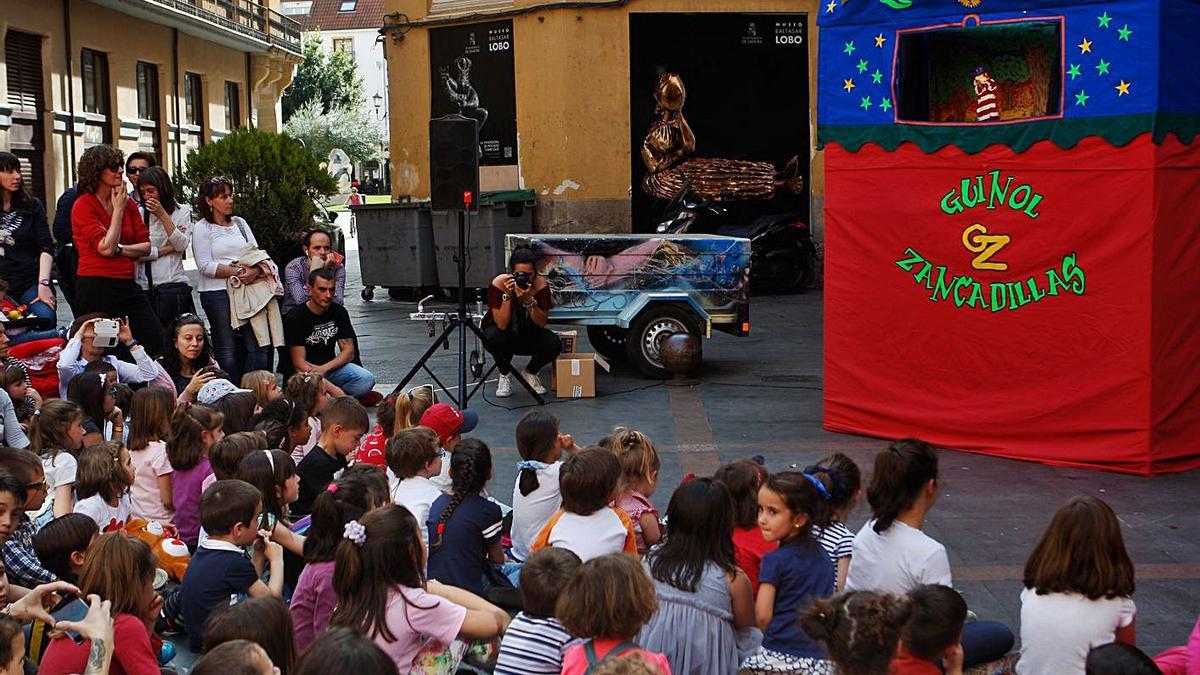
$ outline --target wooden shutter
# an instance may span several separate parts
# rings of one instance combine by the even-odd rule
[[[13,123],[10,129],[10,149],[19,159],[24,183],[33,195],[45,202],[44,169],[43,153],[45,144],[42,123],[44,104],[43,79],[41,59],[42,37],[12,30],[8,30],[5,39],[6,64],[8,85],[7,98],[9,104],[13,109]]]

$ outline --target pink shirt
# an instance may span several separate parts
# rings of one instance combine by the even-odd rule
[[[295,640],[297,652],[302,654],[313,640],[326,629],[338,599],[333,587],[334,560],[321,562],[309,563],[303,568],[294,591],[290,607],[295,629]]]
[[[563,662],[562,675],[583,675],[588,669],[588,663],[585,649],[587,642],[570,648],[564,656]],[[652,667],[656,668],[660,675],[670,675],[671,671],[668,660],[664,655],[639,649],[633,649],[621,655],[638,654]],[[596,657],[601,660],[611,650],[624,641],[619,639],[597,638],[591,641],[595,646]]]
[[[406,587],[394,587],[389,593],[386,621],[388,629],[396,638],[391,642],[385,641],[382,635],[374,635],[373,640],[397,665],[401,672],[408,672],[421,647],[422,638],[429,637],[447,645],[457,638],[466,617],[467,609],[422,589]]]
[[[136,517],[159,522],[171,522],[173,515],[172,511],[163,506],[158,481],[160,476],[170,475],[173,471],[167,456],[165,442],[161,441],[151,441],[146,448],[135,451],[131,450],[130,455],[135,471],[134,481],[131,487],[133,513]]]
[[[659,514],[645,495],[635,490],[627,490],[620,495],[616,505],[627,514],[631,520],[635,535],[637,548],[639,555],[644,555],[647,549],[642,530],[640,520],[643,514],[652,512],[657,520]]]

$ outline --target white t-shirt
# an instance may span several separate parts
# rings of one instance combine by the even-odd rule
[[[557,519],[549,533],[547,540],[549,546],[568,549],[578,555],[582,562],[613,553],[620,553],[626,550],[626,542],[630,537],[632,531],[621,519],[614,508],[606,507],[586,516],[565,512]]]
[[[407,508],[416,519],[423,543],[428,548],[428,530],[427,523],[432,503],[444,493],[428,478],[419,476],[401,480],[392,491],[392,500],[394,504]]]
[[[233,216],[230,225],[218,225],[202,219],[194,225],[192,240],[192,248],[195,262],[199,271],[199,291],[226,291],[226,279],[215,277],[219,264],[231,264],[240,254],[247,243],[257,245],[254,234],[245,220],[237,216]]]
[[[513,490],[513,515],[511,531],[512,545],[511,555],[522,561],[529,557],[531,545],[542,529],[561,506],[562,501],[559,484],[559,473],[563,462],[559,461],[537,471],[538,487],[527,495],[521,495],[518,478]]]
[[[115,507],[108,504],[98,493],[75,503],[74,512],[84,514],[92,518],[97,524],[101,533],[121,531],[132,516],[133,509],[131,495],[127,492],[119,498],[118,503]]]
[[[854,538],[852,556],[846,581],[846,591],[862,590],[903,595],[923,584],[933,584],[952,586],[949,562],[944,546],[924,533],[897,520],[881,534],[871,529],[876,520],[872,519],[865,524]]]
[[[1016,668],[1019,675],[1084,675],[1087,653],[1091,647],[1114,642],[1117,629],[1129,626],[1135,620],[1136,608],[1133,599],[1126,597],[1092,600],[1076,593],[1052,593],[1039,596],[1035,590],[1026,588],[1021,592],[1021,656]]]
[[[39,515],[48,512],[53,515],[53,506],[57,487],[65,485],[70,485],[76,482],[76,475],[78,466],[77,461],[72,455],[64,451],[60,451],[52,461],[46,453],[41,456],[41,460],[46,481],[49,486],[48,495],[40,510],[26,514],[35,522],[39,522]]]

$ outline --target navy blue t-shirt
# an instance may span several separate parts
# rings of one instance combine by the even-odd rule
[[[831,562],[814,538],[803,536],[763,556],[759,576],[760,584],[771,584],[776,588],[773,614],[764,636],[763,648],[797,657],[826,658],[824,650],[803,631],[799,624],[799,613],[810,606],[814,599],[831,597],[835,589],[836,575]]]
[[[432,505],[427,525],[429,538],[428,577],[439,581],[480,595],[484,593],[483,579],[488,561],[488,548],[500,540],[503,526],[501,510],[497,504],[477,495],[468,496],[453,512],[443,531],[440,546],[435,546],[438,539],[437,529],[443,511],[451,499],[450,495],[441,495]]]
[[[187,630],[191,649],[198,652],[202,649],[204,634],[204,625],[211,611],[221,605],[229,605],[231,596],[246,594],[259,578],[251,561],[244,553],[200,547],[190,561],[179,590],[182,613]]]

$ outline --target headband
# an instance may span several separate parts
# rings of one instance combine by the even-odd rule
[[[273,456],[273,451],[268,449],[262,450],[266,455],[273,473],[274,473],[275,469],[275,464]]]

